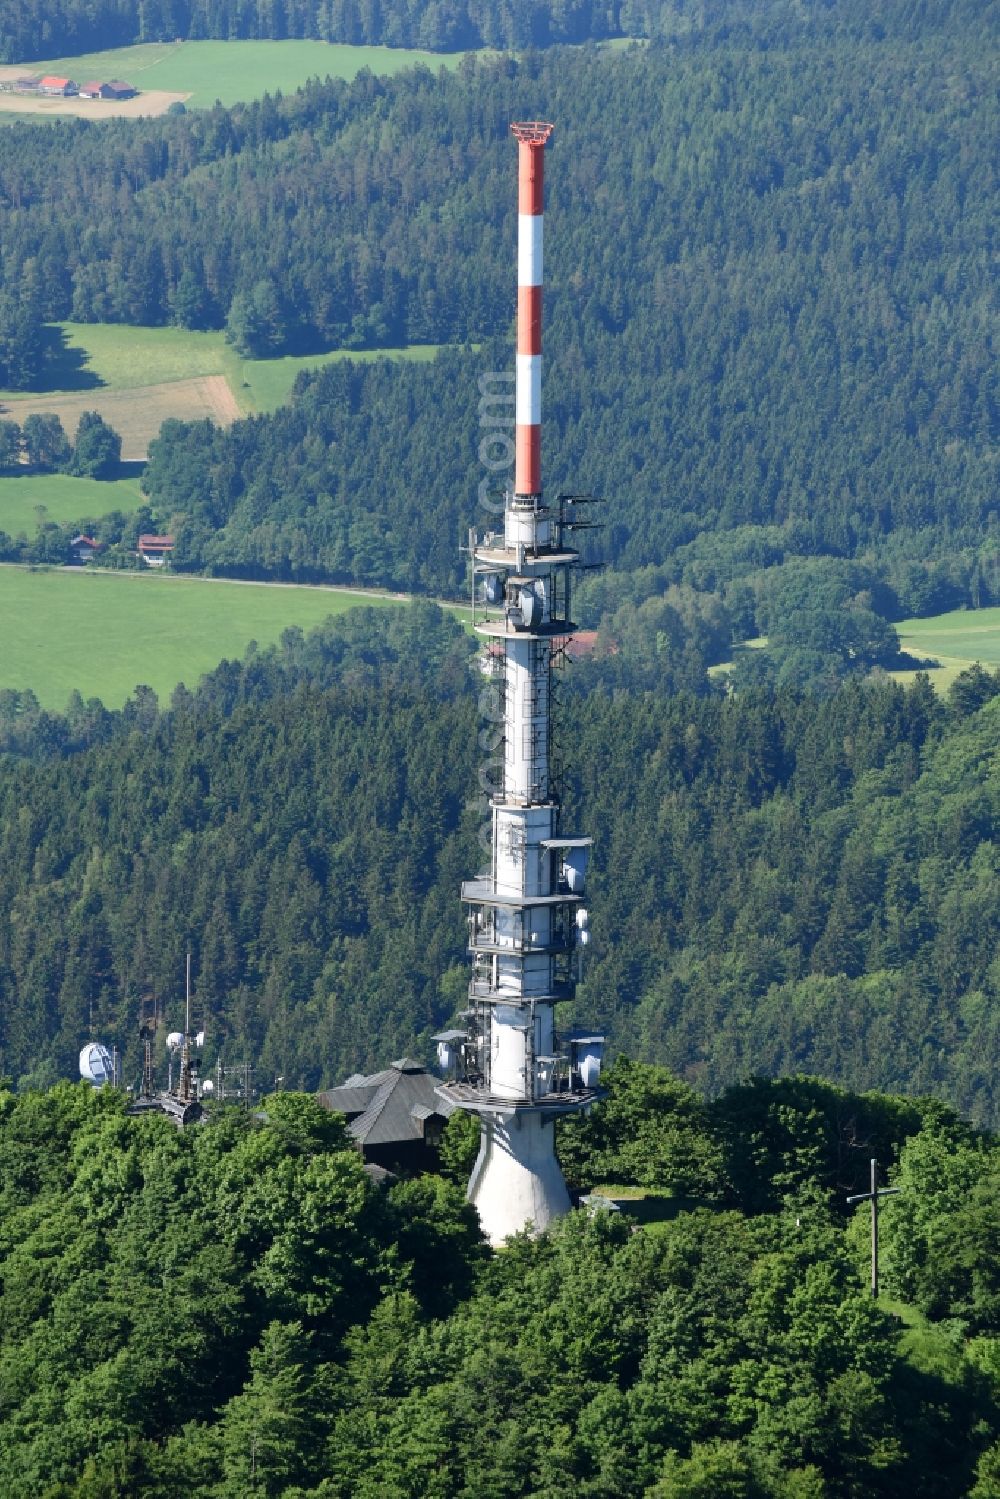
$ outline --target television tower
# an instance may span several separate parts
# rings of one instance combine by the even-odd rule
[[[587,525],[584,496],[560,496],[554,507],[543,500],[540,457],[543,198],[544,149],[553,127],[545,122],[512,124],[519,151],[518,277],[515,482],[506,495],[502,534],[470,535],[474,628],[484,642],[483,666],[503,722],[503,782],[493,795],[490,870],[463,884],[462,899],[468,904],[472,971],[464,1033],[442,1033],[438,1056],[455,1076],[438,1090],[452,1104],[480,1116],[481,1146],[468,1189],[487,1238],[495,1245],[526,1227],[539,1233],[571,1206],[554,1148],[555,1118],[585,1108],[597,1098],[603,1037],[578,1035],[556,1037],[554,1005],[573,996],[575,962],[589,936],[583,898],[591,839],[561,834],[559,801],[551,774],[552,651],[562,648],[575,628],[570,619],[571,574],[580,557],[566,542],[566,534]]]

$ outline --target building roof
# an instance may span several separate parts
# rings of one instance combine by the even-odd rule
[[[361,1145],[382,1145],[423,1140],[426,1121],[436,1115],[447,1119],[454,1107],[436,1094],[438,1080],[413,1058],[396,1059],[387,1069],[365,1077],[355,1074],[339,1087],[317,1094],[321,1106],[347,1115],[349,1133]]]
[[[63,88],[68,87],[71,81],[68,77],[59,77],[52,75],[46,75],[41,78],[40,83],[40,87]]]
[[[112,80],[105,85],[109,89],[115,92],[125,92],[132,93],[136,92],[134,86],[121,80]]]
[[[319,1095],[324,1106],[343,1114],[349,1118],[364,1112],[377,1089],[375,1085],[367,1086],[342,1086]],[[335,1101],[327,1102],[335,1096]]]
[[[80,93],[86,93],[100,91],[103,85],[100,81],[90,81],[80,85]]]
[[[100,547],[102,543],[89,536],[81,534],[74,537],[71,542],[71,546],[88,546],[95,549]]]
[[[567,639],[565,646],[566,655],[571,659],[579,659],[593,654],[597,647],[598,639],[598,630],[580,630]]]
[[[175,544],[175,537],[168,535],[161,535],[145,534],[139,536],[137,545],[140,550],[163,550],[172,549]]]

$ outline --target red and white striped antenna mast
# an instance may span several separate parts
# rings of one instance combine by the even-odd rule
[[[544,191],[544,148],[555,127],[546,121],[516,122],[510,127],[519,144],[518,239],[518,302],[516,368],[516,449],[514,494],[520,498],[541,494],[541,371]]]

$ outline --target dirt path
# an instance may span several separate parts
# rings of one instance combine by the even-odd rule
[[[281,581],[212,577],[191,573],[176,573],[160,570],[129,570],[99,567],[91,563],[84,567],[52,568],[62,576],[85,577],[99,575],[140,581],[155,578],[157,585],[174,583],[195,583],[213,586],[288,589],[355,597],[361,600],[376,599],[398,602],[411,602],[426,596],[347,585],[323,584],[307,584]],[[444,610],[459,612],[467,609],[467,605],[459,601],[431,597],[428,602],[435,603]],[[14,562],[0,562],[0,569],[7,568],[23,571],[33,570],[34,565]]]
[[[122,437],[122,460],[129,462],[147,459],[149,442],[158,435],[162,423],[169,418],[184,420],[210,419],[222,426],[228,426],[242,415],[225,375],[211,375],[124,390],[99,388],[81,393],[29,396],[8,399],[0,405],[0,417],[22,422],[27,415],[34,413],[53,413],[58,415],[68,436],[72,439],[83,411],[97,411]]]

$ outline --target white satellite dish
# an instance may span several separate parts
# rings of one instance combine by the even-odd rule
[[[206,1079],[201,1085],[201,1092],[202,1096],[209,1096],[214,1093],[215,1084],[211,1079]]]
[[[450,1042],[438,1042],[437,1049],[438,1066],[445,1071],[450,1070],[454,1055],[453,1049]]]
[[[166,1041],[167,1049],[172,1052],[180,1050],[183,1045],[184,1039],[184,1034],[180,1032],[173,1032],[168,1034]]]
[[[97,1042],[83,1046],[79,1056],[79,1069],[81,1078],[89,1082],[96,1088],[113,1083],[114,1077],[114,1064],[108,1048]]]
[[[205,1031],[203,1030],[198,1032],[194,1038],[195,1045],[199,1048],[203,1048],[205,1040]]]
[[[586,877],[590,856],[590,847],[583,846],[569,849],[564,858],[563,868],[567,887],[572,893],[583,893],[586,882]]]
[[[524,625],[527,629],[532,629],[541,623],[544,605],[544,588],[540,579],[520,589],[518,602]]]

